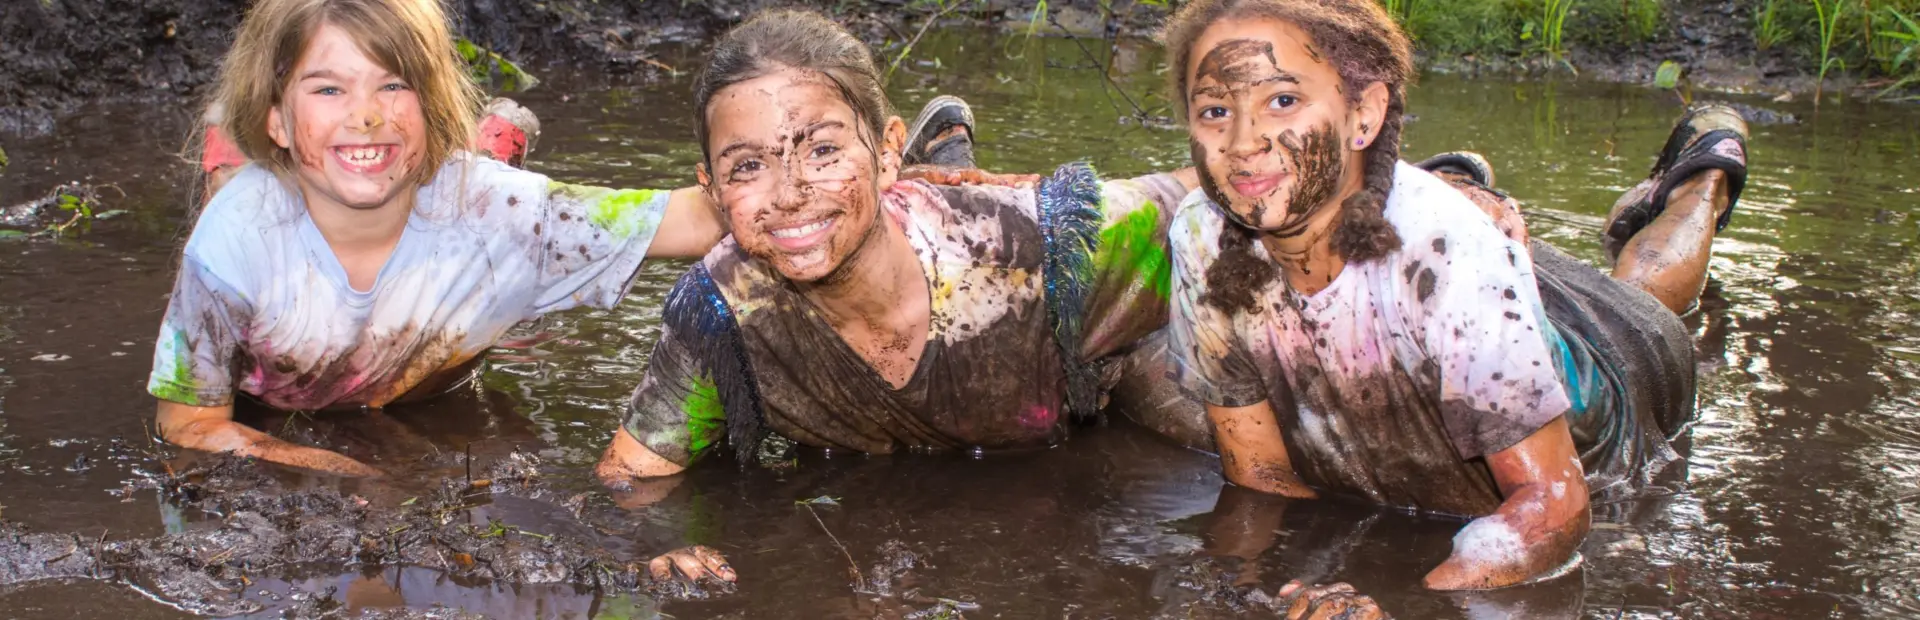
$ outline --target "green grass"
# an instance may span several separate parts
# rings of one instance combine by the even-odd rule
[[[1572,48],[1617,48],[1672,35],[1666,16],[1669,0],[1378,0],[1406,27],[1419,49],[1432,57],[1540,57],[1561,61]],[[1823,81],[1834,75],[1852,75],[1880,88],[1883,96],[1896,96],[1920,85],[1920,0],[1741,0],[1755,48],[1764,53],[1787,55]]]

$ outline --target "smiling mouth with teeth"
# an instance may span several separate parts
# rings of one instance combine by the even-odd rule
[[[334,151],[341,161],[351,167],[366,170],[382,168],[395,148],[389,145],[378,145],[374,146],[362,146],[334,147]]]
[[[835,218],[827,218],[806,225],[777,229],[772,229],[768,231],[771,236],[783,239],[798,239],[814,233],[824,229],[833,222]]]

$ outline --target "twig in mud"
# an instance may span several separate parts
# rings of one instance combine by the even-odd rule
[[[942,9],[927,19],[919,30],[905,45],[890,65],[884,77],[883,82],[890,81],[891,75],[918,42],[934,24],[963,5],[965,0],[951,0],[949,4],[942,5]]]
[[[866,590],[866,584],[856,563],[847,549],[837,538],[825,524],[814,509],[812,503],[800,503],[806,508],[830,539],[842,552],[849,564],[849,575],[853,579],[856,590]]]
[[[640,60],[648,64],[666,71],[673,76],[678,76],[680,72],[672,66],[666,64],[650,58],[644,57],[640,57]]]
[[[1080,40],[1077,36],[1058,22],[1057,17],[1051,13],[1047,16],[1048,22],[1068,37],[1090,62],[1101,68],[1101,74],[1105,82],[1120,94],[1134,110],[1135,117],[1143,122],[1152,118],[1112,77],[1107,64],[1102,63]]]

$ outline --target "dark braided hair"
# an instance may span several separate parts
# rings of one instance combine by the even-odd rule
[[[1173,98],[1183,118],[1187,116],[1188,68],[1193,60],[1193,45],[1206,29],[1219,21],[1268,18],[1293,24],[1309,35],[1317,49],[1338,71],[1350,103],[1355,103],[1372,83],[1381,83],[1388,90],[1388,102],[1380,132],[1363,153],[1364,177],[1362,190],[1344,201],[1332,240],[1332,249],[1349,262],[1366,262],[1382,258],[1399,248],[1402,240],[1383,216],[1401,146],[1405,89],[1414,76],[1411,43],[1397,22],[1374,0],[1196,0],[1185,5],[1169,19],[1159,38],[1172,55]],[[1267,262],[1252,254],[1252,242],[1259,232],[1241,227],[1238,234],[1223,231],[1220,257],[1206,273],[1212,303],[1226,309],[1252,310],[1252,291],[1265,287],[1279,273],[1277,269],[1260,269],[1248,262]]]

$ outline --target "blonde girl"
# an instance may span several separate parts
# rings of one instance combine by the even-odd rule
[[[162,437],[185,448],[236,453],[307,468],[359,475],[376,473],[369,466],[331,451],[284,442],[232,420],[237,392],[272,407],[294,410],[376,407],[432,395],[471,376],[478,356],[516,323],[581,305],[609,307],[621,299],[643,258],[702,255],[724,234],[721,222],[698,191],[613,190],[564,184],[463,151],[474,138],[479,96],[458,62],[446,13],[437,0],[261,0],[244,19],[222,71],[214,105],[223,111],[219,128],[252,163],[232,173],[197,218],[157,342],[149,390],[158,399],[157,426]]]

